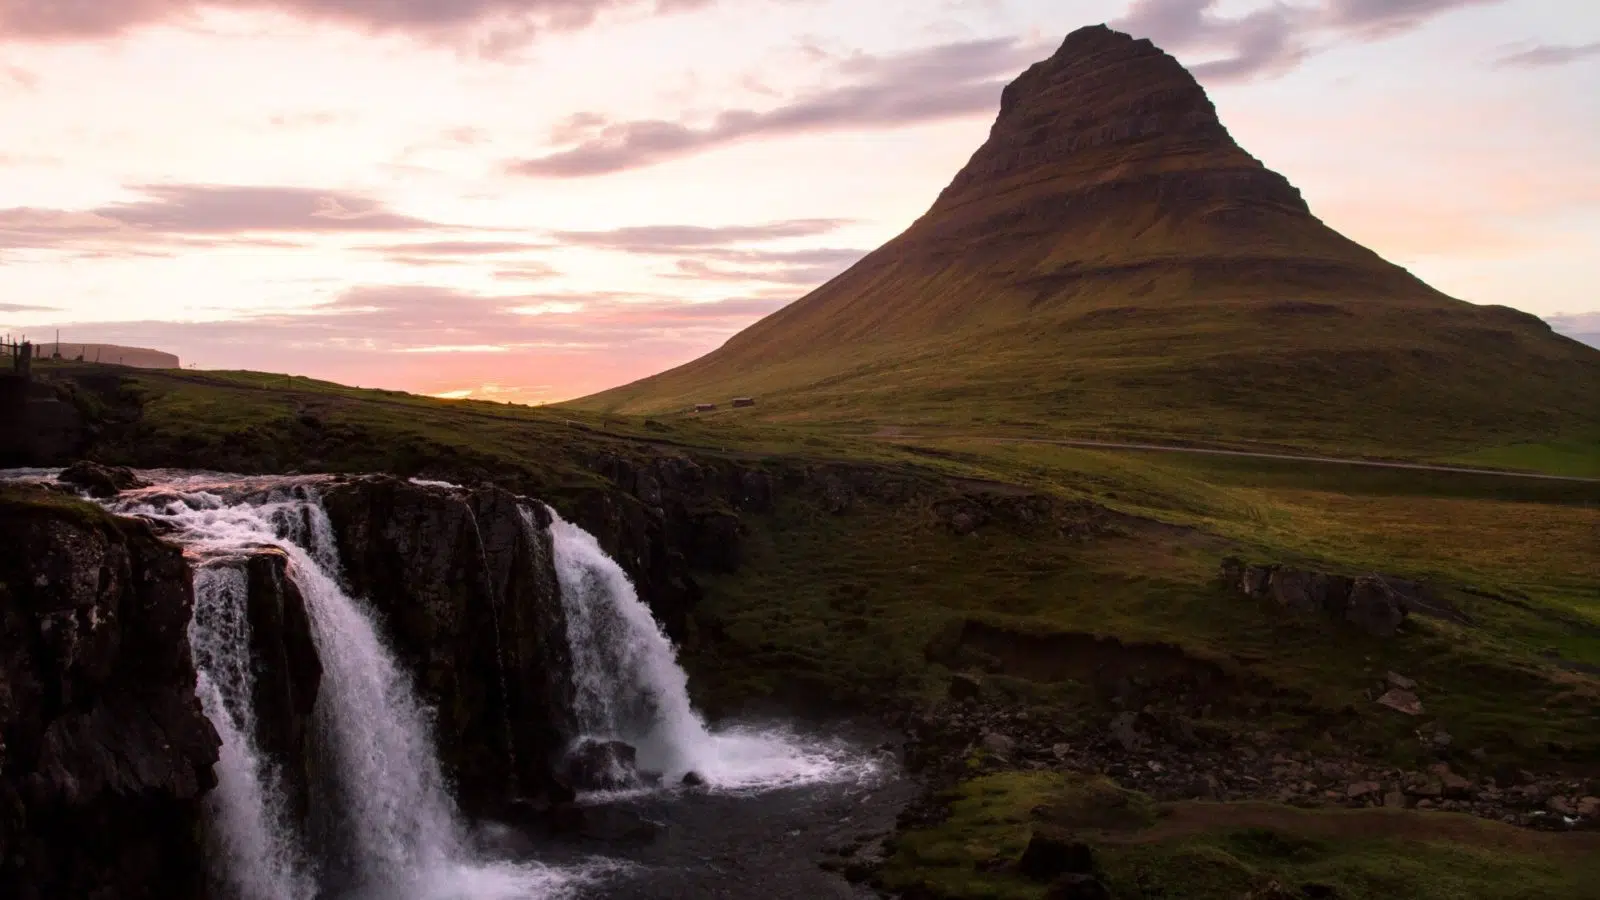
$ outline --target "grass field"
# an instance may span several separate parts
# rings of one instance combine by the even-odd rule
[[[1584,900],[1600,897],[1600,835],[1536,833],[1462,816],[1389,810],[1310,811],[1266,804],[1179,803],[1162,805],[1102,781],[1047,774],[1012,773],[976,778],[951,793],[951,818],[943,824],[902,835],[884,876],[886,885],[895,890],[922,890],[924,897],[1041,900],[1046,886],[1021,876],[1012,868],[1036,828],[1067,828],[1093,844],[1100,877],[1119,899],[1237,900],[1244,897],[1335,897],[1344,900],[1540,900],[1557,897]]]

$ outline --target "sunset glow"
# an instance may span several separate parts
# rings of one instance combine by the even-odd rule
[[[1312,0],[1288,6],[1245,0],[1020,0],[853,3],[842,0],[417,0],[388,15],[350,0],[171,0],[86,4],[0,1],[0,331],[166,349],[199,368],[250,368],[444,396],[539,404],[610,387],[692,359],[839,272],[918,217],[988,133],[1003,85],[1081,24],[1107,21],[1154,40],[1194,68],[1239,142],[1296,184],[1322,219],[1455,297],[1592,323],[1600,274],[1600,134],[1592,104],[1600,89],[1600,8],[1558,0],[1434,0],[1400,3]]]

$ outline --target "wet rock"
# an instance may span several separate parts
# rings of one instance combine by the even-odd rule
[[[255,745],[275,764],[282,777],[291,817],[302,822],[309,811],[311,789],[315,778],[311,719],[323,672],[312,634],[303,596],[287,574],[288,557],[276,548],[259,551],[244,562],[247,588],[246,612],[250,628],[250,647],[255,676],[253,701],[256,721]]]
[[[1395,688],[1383,694],[1377,701],[1381,705],[1409,716],[1419,716],[1423,714],[1423,705],[1419,698],[1412,692]]]
[[[693,771],[689,771],[680,780],[680,786],[691,788],[698,788],[706,786],[706,779],[700,773]]]
[[[566,781],[579,790],[614,790],[635,786],[638,782],[636,759],[637,753],[635,747],[620,741],[606,741],[586,740],[579,743],[568,755],[565,768]]]
[[[196,675],[186,634],[193,606],[191,571],[180,549],[160,540],[140,521],[107,518],[58,506],[10,508],[0,499],[0,896],[19,900],[159,898],[198,899],[205,893],[200,802],[214,786],[220,740],[195,698]]]
[[[571,684],[560,674],[570,670],[565,617],[554,568],[548,509],[490,485],[461,491],[425,486],[389,477],[352,478],[325,490],[323,497],[350,589],[369,601],[426,703],[437,712],[434,727],[441,762],[455,777],[460,803],[470,816],[501,807],[507,794],[532,796],[547,792],[561,776],[568,736],[578,731],[571,717]]]
[[[91,461],[83,460],[74,463],[61,472],[57,477],[60,482],[80,488],[93,497],[102,499],[112,497],[124,490],[147,486],[129,468],[105,466]]]
[[[1092,874],[1095,869],[1095,859],[1093,849],[1086,843],[1061,830],[1055,829],[1043,829],[1034,831],[1017,865],[1018,871],[1026,877],[1037,880],[1051,880],[1066,874]]]

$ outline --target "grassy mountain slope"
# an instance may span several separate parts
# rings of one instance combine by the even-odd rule
[[[1175,60],[1146,43],[1098,27],[1073,33],[1054,57],[1034,66],[1008,88],[991,137],[921,219],[848,271],[689,364],[570,404],[610,412],[662,414],[742,395],[757,395],[760,406],[739,416],[794,424],[931,425],[1157,439],[1230,440],[1391,455],[1459,454],[1531,439],[1600,440],[1600,352],[1557,334],[1531,314],[1455,301],[1317,221],[1293,186],[1234,144],[1201,88]]]

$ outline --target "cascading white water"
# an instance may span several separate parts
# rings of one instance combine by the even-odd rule
[[[710,730],[690,702],[687,673],[677,664],[676,650],[620,565],[605,553],[594,536],[561,518],[552,508],[551,538],[567,627],[579,739],[619,740],[636,747],[639,769],[662,773],[671,782],[693,770],[715,788],[750,789],[864,778],[874,773],[877,764],[841,744],[804,739],[783,728]]]
[[[121,496],[114,505],[117,512],[147,516],[176,526],[175,537],[203,561],[197,575],[197,613],[191,637],[196,654],[202,705],[224,739],[211,820],[224,877],[242,900],[301,900],[316,895],[315,877],[301,857],[283,814],[282,789],[255,749],[244,578],[238,569],[203,563],[273,546],[289,557],[288,574],[302,595],[323,670],[314,715],[319,740],[331,761],[332,796],[313,797],[313,804],[328,804],[350,858],[342,862],[358,896],[394,900],[529,900],[554,896],[571,877],[540,866],[473,860],[432,745],[427,715],[361,602],[347,595],[339,584],[337,550],[329,520],[317,500],[315,479],[248,479],[225,481],[194,476]]]
[[[311,895],[314,883],[285,812],[278,776],[262,757],[254,742],[255,720],[253,705],[254,676],[250,665],[249,628],[246,612],[247,588],[244,571],[229,565],[201,567],[194,576],[195,606],[188,633],[198,672],[197,691],[203,711],[221,736],[216,789],[205,799],[211,824],[207,833],[216,876],[241,900],[298,900]]]

